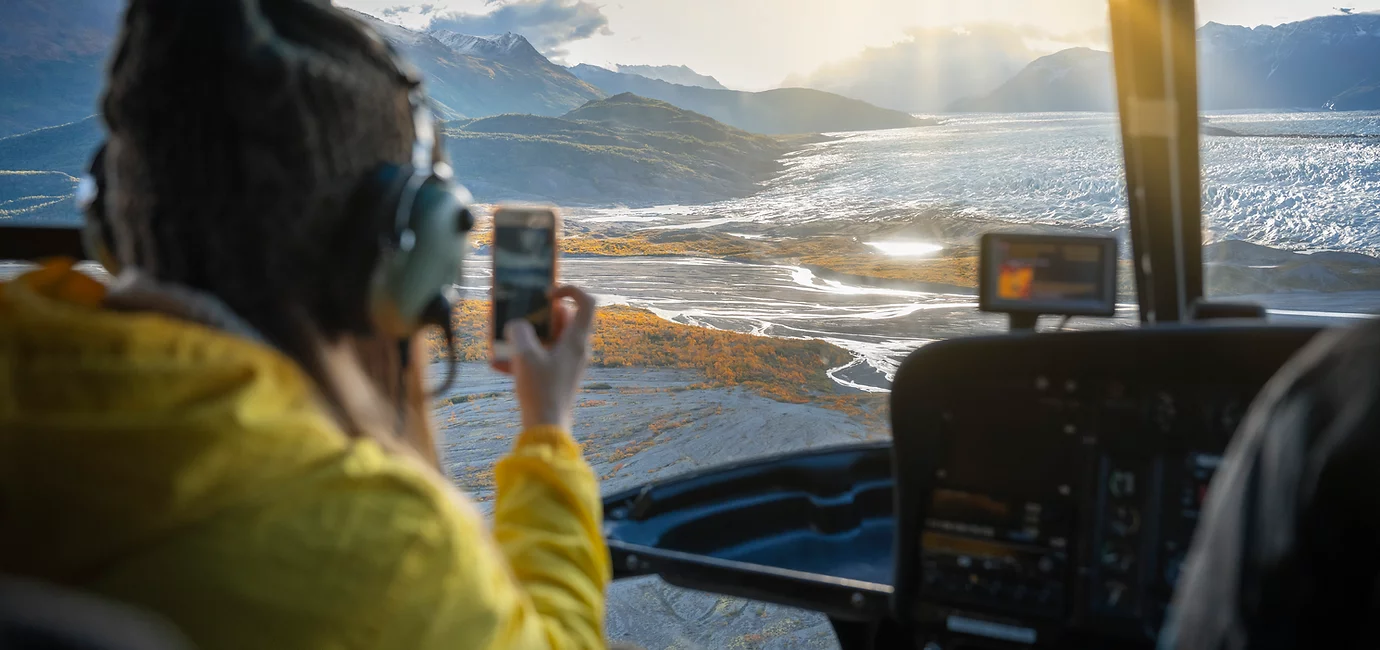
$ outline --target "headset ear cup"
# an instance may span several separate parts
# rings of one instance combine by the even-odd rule
[[[402,199],[410,207],[405,225],[399,228],[396,249],[386,255],[376,286],[376,324],[386,333],[406,338],[427,325],[427,311],[438,297],[444,296],[459,279],[467,233],[472,224],[472,217],[468,207],[471,198],[468,192],[443,176],[433,175],[423,179],[419,185],[410,185],[408,190],[416,194]]]

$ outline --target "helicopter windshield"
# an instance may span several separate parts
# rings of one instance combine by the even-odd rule
[[[486,209],[512,202],[560,205],[560,276],[595,293],[601,306],[588,381],[577,407],[577,435],[608,492],[745,459],[888,437],[886,393],[900,361],[915,348],[947,338],[1005,331],[1005,318],[978,312],[978,236],[991,231],[1110,236],[1119,242],[1116,316],[1042,322],[1042,328],[1123,328],[1139,324],[1122,131],[1106,1],[1088,0],[945,2],[938,0],[699,0],[632,0],[602,5],[579,0],[451,1],[335,0],[387,39],[422,72],[456,176]],[[1339,10],[1320,0],[1200,2],[1198,24],[1203,289],[1209,299],[1262,304],[1273,321],[1341,322],[1367,318],[1380,295],[1380,17],[1380,5]],[[112,0],[55,0],[5,6],[0,16],[0,226],[78,226],[77,181],[103,132],[96,101],[122,3]],[[441,466],[486,509],[494,495],[493,461],[508,448],[516,422],[509,381],[487,366],[493,225],[482,218],[459,286],[460,377],[434,410]],[[610,636],[658,647],[830,647],[834,633],[820,616],[642,581],[616,584],[610,603]]]

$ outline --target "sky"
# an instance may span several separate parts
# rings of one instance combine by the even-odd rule
[[[485,34],[512,31],[524,34],[539,49],[560,63],[684,65],[713,76],[729,87],[752,90],[774,87],[792,73],[809,73],[820,66],[853,56],[870,46],[885,46],[903,39],[914,28],[999,23],[1046,35],[1031,46],[1038,50],[1080,45],[1106,48],[1107,0],[428,0],[334,0],[338,3],[412,28],[443,27],[464,33]],[[1364,11],[1380,10],[1380,0],[1354,0],[1339,5],[1338,0],[1198,0],[1198,21],[1245,25],[1277,24],[1338,12],[1338,6]]]

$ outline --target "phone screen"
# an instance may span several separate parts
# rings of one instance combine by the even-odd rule
[[[514,319],[525,318],[531,321],[540,340],[549,340],[552,315],[551,302],[548,294],[554,281],[555,247],[554,227],[510,226],[496,225],[494,233],[493,256],[494,265],[493,304],[495,340],[503,340],[503,327]]]

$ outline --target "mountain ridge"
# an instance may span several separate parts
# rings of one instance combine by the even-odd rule
[[[590,101],[560,116],[509,114],[452,120],[440,125],[456,177],[483,203],[509,200],[550,202],[568,205],[648,205],[704,202],[748,195],[783,169],[781,156],[806,144],[829,139],[823,136],[773,137],[750,133],[661,101],[625,94]],[[72,196],[78,179],[103,134],[99,118],[92,116],[80,121],[0,139],[0,219],[46,223],[74,223],[80,218]]]
[[[936,28],[910,30],[909,39],[888,45],[869,47],[857,55],[824,65],[807,74],[788,76],[781,85],[808,87],[862,100],[882,107],[914,113],[942,112],[956,100],[993,91],[1018,73],[1036,57],[1016,30],[988,24],[964,29]]]
[[[1250,109],[1337,108],[1356,110],[1380,108],[1380,97],[1373,91],[1380,83],[1380,13],[1355,13],[1317,17],[1273,27],[1263,26],[1248,28],[1210,23],[1199,30],[1201,104],[1208,110]]]
[[[630,93],[667,102],[684,109],[705,115],[745,131],[769,135],[855,131],[923,126],[935,122],[918,118],[906,113],[874,106],[865,102],[818,90],[799,88],[788,88],[754,92],[719,90],[670,83],[637,75],[622,73],[587,64],[581,64],[569,68],[575,75],[611,95]]]
[[[531,59],[538,57],[544,58],[526,38],[510,31],[500,35],[482,36],[463,34],[444,29],[438,29],[425,32],[459,54],[466,54],[482,58],[498,59],[516,57],[525,57]]]
[[[1116,111],[1116,104],[1111,57],[1110,53],[1085,47],[1064,50],[1036,59],[1010,80],[985,96],[959,100],[947,107],[948,112],[1044,112],[1067,111]]]
[[[431,34],[407,29],[354,10],[343,9],[373,28],[389,41],[415,66],[425,74],[428,95],[443,118],[450,119],[517,112],[551,116],[559,115],[590,100],[603,97],[604,93],[577,78],[536,51],[525,38],[512,33],[494,38],[474,37],[438,29],[451,45]]]
[[[1380,13],[1357,13],[1347,15],[1325,16],[1275,26],[1245,27],[1209,22],[1197,30],[1201,110],[1380,110],[1380,69],[1373,63],[1380,60]],[[1084,48],[1072,48],[1038,59],[990,94],[960,100],[948,106],[952,112],[1028,112],[1046,110],[1102,111],[1115,110],[1114,76],[1108,53]],[[1074,77],[1055,80],[1054,62],[1063,62]],[[1109,63],[1092,65],[1089,52],[1096,52]],[[1080,58],[1091,67],[1077,69],[1074,60]]]
[[[446,143],[457,174],[480,202],[511,200],[556,202],[567,205],[609,205],[646,206],[671,203],[696,203],[748,195],[785,167],[779,160],[786,152],[823,137],[785,138],[753,134],[665,102],[625,93],[587,103],[559,117],[499,115],[445,125]]]
[[[729,90],[713,76],[701,74],[685,65],[632,65],[616,64],[611,70],[617,72],[637,75],[680,85],[695,86],[716,90]]]

